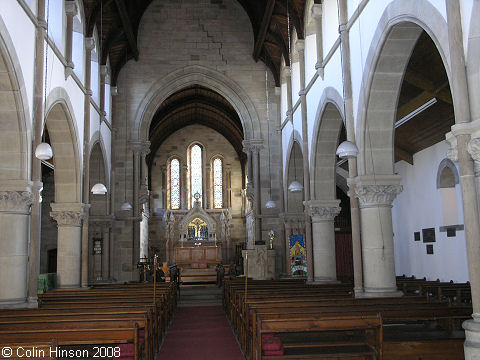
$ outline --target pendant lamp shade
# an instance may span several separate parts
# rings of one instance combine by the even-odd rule
[[[132,207],[130,203],[128,202],[126,202],[122,204],[120,208],[121,211],[128,211],[132,210]]]
[[[343,141],[338,147],[336,153],[341,159],[354,158],[358,156],[359,151],[356,145],[349,141]]]
[[[268,200],[270,201],[267,201],[265,205],[267,209],[268,208],[271,209],[271,208],[275,208],[276,206],[276,202],[272,200]]]
[[[50,144],[43,142],[36,147],[35,154],[36,158],[40,159],[41,160],[48,160],[52,158],[53,156],[53,152],[51,147]]]
[[[303,185],[299,182],[296,180],[295,180],[289,185],[288,189],[290,192],[295,193],[303,191]]]
[[[105,185],[101,183],[97,183],[92,187],[91,192],[95,195],[104,195],[107,193],[107,189]]]

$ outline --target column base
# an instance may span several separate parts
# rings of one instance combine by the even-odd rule
[[[380,288],[365,288],[363,292],[364,293],[355,294],[357,298],[358,297],[369,297],[373,298],[378,297],[400,297],[404,295],[403,292],[396,289]]]
[[[462,327],[464,328],[466,340],[464,344],[464,355],[466,360],[480,360],[480,314],[474,314],[473,317],[475,319],[463,322]]]
[[[58,288],[54,289],[55,291],[70,290],[88,290],[92,288],[90,286],[86,286],[74,285],[65,285],[63,286],[59,286]]]
[[[361,288],[354,288],[353,291],[355,297],[360,297],[358,298],[364,297],[364,291],[363,287]]]
[[[31,308],[37,308],[38,306],[37,302],[33,303],[30,302],[24,299],[20,299],[16,300],[0,301],[0,309],[12,309]]]

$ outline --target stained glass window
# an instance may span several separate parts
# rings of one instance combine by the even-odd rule
[[[192,203],[193,203],[194,196],[197,192],[200,196],[199,201],[202,205],[202,150],[199,145],[195,145],[191,148],[190,161],[191,183],[191,193]]]
[[[172,159],[170,165],[170,205],[171,209],[180,209],[180,164],[178,159]]]
[[[222,161],[220,158],[216,158],[213,163],[213,179],[214,185],[213,183],[214,191],[214,208],[222,208],[223,206],[223,191],[222,187],[223,183],[222,172]]]

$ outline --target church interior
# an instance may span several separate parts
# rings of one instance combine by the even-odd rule
[[[1,0],[0,17],[0,359],[55,358],[119,358],[123,360],[199,359],[218,360],[297,359],[480,360],[480,0]]]

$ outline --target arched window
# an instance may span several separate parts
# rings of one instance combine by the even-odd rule
[[[190,148],[190,195],[192,203],[192,206],[195,198],[195,194],[199,194],[199,200],[201,206],[203,195],[202,188],[203,184],[202,173],[202,148],[197,144],[196,144]]]
[[[221,158],[216,158],[213,162],[213,198],[214,208],[218,209],[223,207],[223,164]]]
[[[180,208],[180,163],[178,159],[175,158],[170,161],[169,182],[169,193],[170,209],[175,210]]]
[[[437,189],[439,189],[441,193],[442,203],[442,212],[444,225],[454,225],[458,224],[458,207],[456,186],[459,182],[459,177],[457,169],[454,163],[448,159],[444,159],[439,165],[437,172]]]

